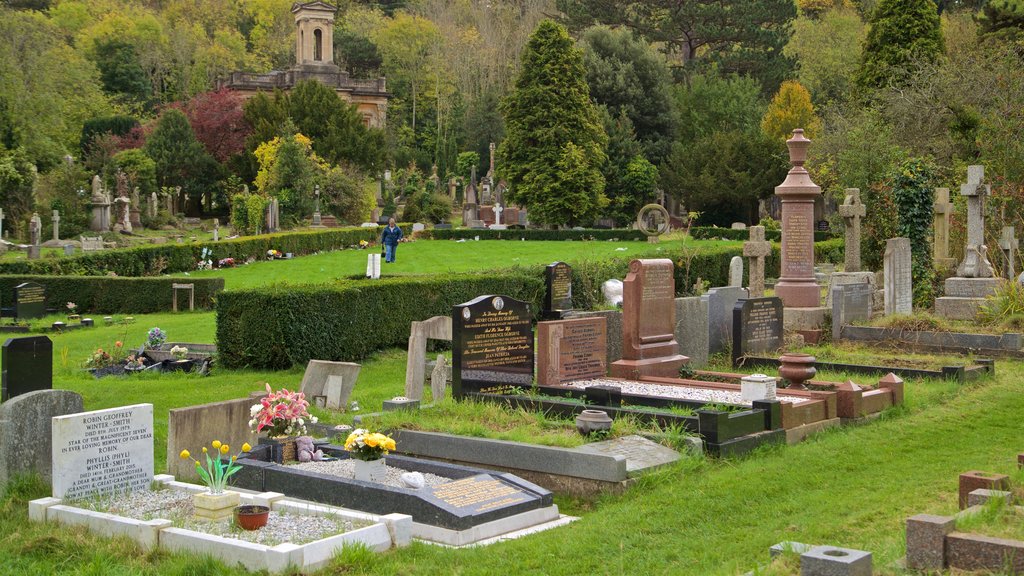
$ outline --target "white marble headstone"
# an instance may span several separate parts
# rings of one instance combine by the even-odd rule
[[[53,496],[57,498],[76,499],[105,494],[130,492],[147,489],[153,480],[154,473],[153,404],[133,405],[56,417],[52,418],[52,482]]]

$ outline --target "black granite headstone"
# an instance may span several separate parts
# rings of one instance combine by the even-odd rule
[[[546,319],[560,319],[564,317],[566,312],[572,310],[572,267],[564,262],[556,262],[547,266],[545,270],[545,277],[546,291],[542,313],[542,317]]]
[[[22,394],[34,391],[52,389],[52,342],[46,335],[20,338],[10,338],[3,344],[0,359],[2,363],[2,376],[0,376],[0,401],[4,401]]]
[[[534,372],[534,333],[529,304],[506,296],[486,295],[453,307],[453,363],[452,376],[454,397],[458,398],[468,392],[502,393],[513,387],[528,387],[533,384]]]
[[[46,312],[45,307],[45,286],[34,282],[25,282],[15,287],[15,315],[18,319],[37,318],[45,316]]]
[[[733,310],[733,337],[732,356],[734,364],[740,359],[748,355],[774,352],[783,347],[784,341],[783,308],[782,300],[777,297],[739,299]]]
[[[874,291],[871,285],[867,283],[832,285],[832,311],[833,341],[840,341],[842,326],[850,324],[854,322],[870,320],[873,309],[873,295]]]

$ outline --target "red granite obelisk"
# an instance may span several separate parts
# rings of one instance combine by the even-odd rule
[[[804,166],[811,141],[804,136],[802,129],[794,129],[792,138],[787,141],[792,166],[784,182],[775,188],[775,194],[781,199],[782,225],[781,270],[780,278],[775,287],[775,294],[782,299],[784,306],[788,308],[809,308],[821,306],[821,289],[814,276],[814,202],[821,194],[820,187],[814,184]]]

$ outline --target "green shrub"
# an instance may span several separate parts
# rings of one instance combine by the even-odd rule
[[[539,312],[544,286],[540,274],[512,270],[507,274],[466,274],[395,278],[376,280],[351,280],[330,284],[273,286],[252,290],[224,292],[217,299],[217,341],[220,358],[225,367],[238,368],[282,369],[305,364],[309,359],[358,361],[377,350],[406,344],[411,323],[439,315],[450,315],[452,306],[484,294],[503,294],[530,302],[535,313]]]
[[[638,230],[620,229],[551,230],[535,229],[482,230],[478,229],[435,229],[426,230],[421,234],[426,237],[439,240],[473,239],[478,236],[483,240],[513,240],[518,241],[524,239],[528,241],[589,240],[608,240],[631,241],[645,240],[646,236]]]
[[[224,290],[224,278],[127,278],[104,276],[23,276],[1,275],[0,280],[0,302],[14,303],[14,287],[25,282],[35,282],[45,286],[47,307],[56,309],[58,313],[66,312],[66,303],[71,302],[77,304],[77,313],[96,313],[111,314],[115,313],[138,314],[170,311],[172,307],[172,283],[189,283],[195,285],[195,305],[197,309],[211,309],[218,294]],[[181,291],[178,297],[179,310],[188,310],[187,291]]]
[[[257,195],[250,195],[245,199],[246,221],[245,230],[247,234],[259,234],[263,227],[264,222],[264,218],[267,201],[264,197]]]
[[[248,221],[246,198],[245,194],[239,193],[232,196],[230,212],[230,223],[235,233],[241,234],[247,229]]]
[[[741,240],[745,241],[749,239],[749,229],[740,230],[736,230],[728,228],[712,227],[691,227],[689,231],[692,239],[712,239]],[[765,235],[766,240],[777,242],[781,242],[781,229],[771,229],[766,226]],[[814,231],[814,238],[816,242],[820,242],[832,239],[835,236],[829,232]]]

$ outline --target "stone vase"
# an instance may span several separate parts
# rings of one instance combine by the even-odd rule
[[[193,494],[194,515],[200,519],[214,521],[218,521],[232,518],[235,509],[240,503],[240,493],[232,491],[225,491],[218,494],[208,492]]]
[[[803,390],[807,389],[804,382],[814,377],[816,373],[816,368],[815,366],[816,358],[808,354],[800,353],[785,353],[779,359],[779,375],[790,383],[788,389]]]
[[[601,410],[592,410],[588,409],[583,411],[576,417],[576,428],[580,434],[586,436],[594,432],[601,431],[610,431],[613,420],[607,413]]]
[[[363,460],[355,459],[354,479],[365,482],[383,483],[386,478],[386,463],[384,458],[373,460]]]

